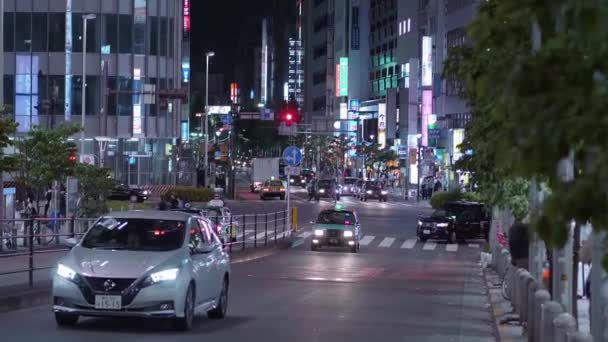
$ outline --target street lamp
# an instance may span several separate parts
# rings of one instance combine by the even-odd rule
[[[208,160],[208,146],[209,142],[208,129],[208,119],[209,111],[208,113],[209,99],[209,61],[211,57],[215,56],[215,53],[213,51],[205,52],[206,60],[206,74],[205,81],[206,79],[205,96],[205,102],[204,125],[204,135],[205,137],[203,154],[204,152],[204,183],[205,187],[208,183],[208,167],[209,169]],[[201,116],[201,126],[203,126],[203,119]]]
[[[82,56],[82,63],[81,96],[81,125],[80,148],[80,161],[83,162],[84,147],[85,131],[85,115],[86,87],[86,69],[87,29],[87,21],[97,18],[95,14],[85,14],[81,17],[83,18],[83,33]]]
[[[420,187],[421,167],[421,160],[422,162],[421,153],[421,139],[422,135],[420,134],[416,134],[417,140],[417,202],[421,201],[420,200]]]

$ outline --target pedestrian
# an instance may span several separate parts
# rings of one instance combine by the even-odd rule
[[[313,198],[314,200],[316,193],[316,180],[314,179],[312,179],[309,183],[307,187],[308,195],[308,199],[309,203]]]
[[[511,253],[512,261],[512,265],[521,268],[528,269],[529,247],[529,238],[528,225],[521,222],[515,222],[509,230],[508,237],[509,252]]]
[[[170,208],[173,209],[178,209],[179,203],[179,202],[175,194],[172,193],[170,196]]]
[[[426,200],[426,196],[427,192],[426,188],[426,184],[423,183],[421,187],[421,191],[422,199],[425,200]]]
[[[441,191],[442,187],[442,183],[437,179],[434,186],[434,191],[436,192]]]

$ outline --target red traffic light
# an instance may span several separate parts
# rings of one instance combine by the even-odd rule
[[[72,162],[76,162],[77,160],[77,156],[74,154],[70,154],[68,157],[68,161]]]
[[[293,115],[291,113],[287,113],[285,117],[288,122],[293,120]]]

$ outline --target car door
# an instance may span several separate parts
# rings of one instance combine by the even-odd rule
[[[475,222],[475,217],[472,211],[470,210],[466,210],[464,211],[463,211],[461,216],[462,224],[462,230],[465,236],[474,236],[479,235],[479,222]]]
[[[209,301],[212,297],[213,293],[208,284],[212,281],[213,273],[212,269],[213,263],[213,257],[212,253],[201,253],[192,248],[191,249],[191,255],[193,268],[194,278],[196,286],[196,302],[199,304]],[[209,243],[209,240],[206,236],[202,223],[206,222],[201,219],[195,219],[191,219],[189,228],[190,232],[190,246],[201,246]]]
[[[222,266],[221,268],[223,253],[222,248],[222,243],[213,229],[213,225],[209,222],[205,220],[201,220],[201,230],[207,242],[212,248],[211,252],[208,253],[209,261],[209,277],[204,285],[208,287],[210,294],[210,299],[215,299],[218,295],[220,291],[222,276]]]

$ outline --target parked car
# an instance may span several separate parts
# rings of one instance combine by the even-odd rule
[[[418,222],[417,231],[418,238],[422,241],[429,239],[444,239],[451,243],[468,239],[484,238],[487,240],[489,236],[489,217],[482,203],[462,201],[451,201],[444,204],[443,208],[434,211],[430,216],[420,217]]]
[[[126,211],[100,217],[88,230],[82,239],[62,258],[53,270],[52,291],[53,304],[52,308],[57,324],[61,326],[75,325],[81,316],[163,318],[172,320],[176,329],[186,330],[191,328],[195,312],[206,312],[210,318],[222,318],[226,315],[230,274],[229,255],[224,251],[209,219],[187,213],[164,211]]]
[[[130,200],[133,196],[137,202],[142,202],[148,199],[151,194],[149,190],[145,190],[140,188],[127,185],[123,183],[116,182],[113,187],[110,194],[109,199],[114,200]]]
[[[359,199],[363,201],[367,201],[369,199],[378,199],[380,202],[388,200],[388,191],[382,187],[380,183],[376,181],[366,181],[359,191]]]
[[[360,179],[356,177],[345,177],[343,180],[341,188],[341,195],[346,196],[354,196],[356,193],[356,189],[357,191],[356,185],[357,183]]]

